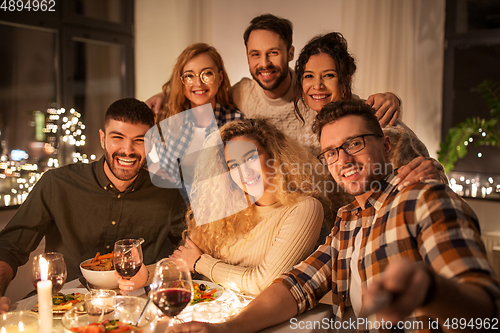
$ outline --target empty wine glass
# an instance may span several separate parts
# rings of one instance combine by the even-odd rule
[[[47,279],[52,281],[52,293],[53,295],[59,292],[62,288],[66,280],[67,275],[67,271],[65,262],[62,253],[50,252],[35,256],[33,260],[32,273],[32,282],[36,289],[37,282],[41,280],[40,258],[44,257],[48,264],[48,274]]]
[[[141,244],[140,240],[130,239],[123,239],[115,242],[113,254],[113,262],[115,269],[120,276],[125,279],[130,279],[138,273],[140,269],[143,262],[143,257]]]
[[[191,275],[186,263],[181,259],[174,260],[167,258],[158,262],[156,266],[154,276],[151,285],[150,297],[152,301],[164,314],[170,318],[168,326],[184,322],[176,316],[192,301],[193,289]]]

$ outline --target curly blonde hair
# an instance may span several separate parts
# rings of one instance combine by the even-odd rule
[[[218,132],[212,133],[205,142],[205,148],[197,161],[210,161],[206,163],[198,163],[195,172],[195,180],[191,193],[191,206],[186,214],[187,226],[187,233],[203,252],[218,257],[224,247],[229,247],[246,236],[258,223],[254,217],[254,207],[248,195],[236,185],[229,174],[224,149],[224,144],[236,137],[244,137],[255,140],[268,152],[270,159],[265,163],[276,171],[272,179],[277,200],[283,205],[292,205],[306,197],[314,196],[325,205],[329,201],[323,197],[319,189],[315,185],[315,169],[320,163],[308,151],[297,142],[286,136],[273,125],[263,119],[249,119],[241,121],[233,121],[220,128],[220,143]],[[211,223],[200,222],[198,216],[203,216],[203,221],[216,221]],[[234,212],[230,217],[228,211]]]
[[[184,87],[180,78],[183,73],[184,66],[190,61],[197,56],[204,53],[210,56],[216,65],[218,70],[222,76],[222,81],[216,96],[216,100],[219,104],[227,106],[235,107],[231,95],[231,86],[228,74],[226,72],[222,58],[215,48],[205,43],[197,43],[189,46],[180,54],[174,67],[170,79],[162,86],[165,104],[157,116],[156,122],[158,123],[162,120],[191,108],[189,101],[184,94]]]

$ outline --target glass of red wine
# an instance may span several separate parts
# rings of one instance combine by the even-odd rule
[[[115,242],[113,254],[113,261],[114,267],[118,274],[124,279],[130,279],[138,273],[140,269],[143,262],[143,257],[141,244],[140,240],[130,239],[124,239]]]
[[[44,257],[48,264],[48,274],[47,279],[52,281],[52,294],[54,295],[59,292],[62,288],[66,280],[67,275],[67,271],[65,262],[62,253],[50,252],[35,256],[33,260],[32,273],[32,283],[36,289],[37,282],[41,280],[40,258]]]
[[[149,294],[152,301],[170,320],[168,326],[184,322],[176,316],[192,301],[193,289],[190,271],[185,262],[181,259],[174,260],[166,257],[157,263],[153,280],[150,286],[151,290]]]

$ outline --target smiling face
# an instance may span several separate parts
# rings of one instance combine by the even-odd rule
[[[222,76],[218,67],[211,57],[206,53],[202,53],[187,62],[182,71],[182,75],[189,74],[195,75],[193,85],[188,84],[184,85],[184,95],[191,103],[191,107],[194,107],[206,104],[211,103],[213,108],[215,107],[216,95],[222,82]],[[213,82],[209,84],[203,83],[198,75],[203,72],[214,75]]]
[[[318,113],[325,104],[342,99],[342,89],[339,82],[336,70],[336,65],[334,59],[325,53],[319,53],[310,57],[304,68],[304,73],[302,77],[303,99],[310,108]]]
[[[106,123],[104,131],[100,130],[100,136],[101,146],[105,152],[105,164],[104,169],[107,176],[117,189],[121,191],[125,190],[133,181],[146,163],[144,143],[144,137],[150,126],[143,124],[133,124],[111,119]]]
[[[278,89],[288,76],[288,62],[293,59],[293,46],[287,52],[287,47],[285,41],[276,33],[266,30],[255,30],[250,33],[247,45],[247,56],[250,72],[254,80],[256,80],[262,89],[270,91]]]
[[[226,145],[225,150],[227,165],[232,179],[238,187],[246,193],[254,198],[257,204],[263,206],[270,205],[276,202],[274,187],[273,185],[274,171],[272,167],[268,166],[266,162],[270,159],[270,155],[256,140],[243,136],[232,138]]]
[[[388,158],[391,149],[389,139],[372,136],[367,136],[365,139],[365,148],[357,153],[350,155],[346,154],[343,150],[340,150],[338,161],[328,166],[330,172],[337,183],[349,193],[356,197],[356,199],[361,205],[369,197],[374,186],[374,182],[385,178],[391,168],[387,166]],[[365,122],[361,117],[353,115],[349,115],[326,125],[322,129],[320,142],[322,151],[338,147],[351,138],[365,134],[369,134],[374,132],[367,129]]]

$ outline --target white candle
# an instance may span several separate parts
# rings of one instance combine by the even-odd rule
[[[37,282],[38,303],[39,307],[39,333],[52,333],[53,320],[52,309],[52,281],[48,280],[48,264],[45,258],[41,257],[40,258],[41,281]]]

